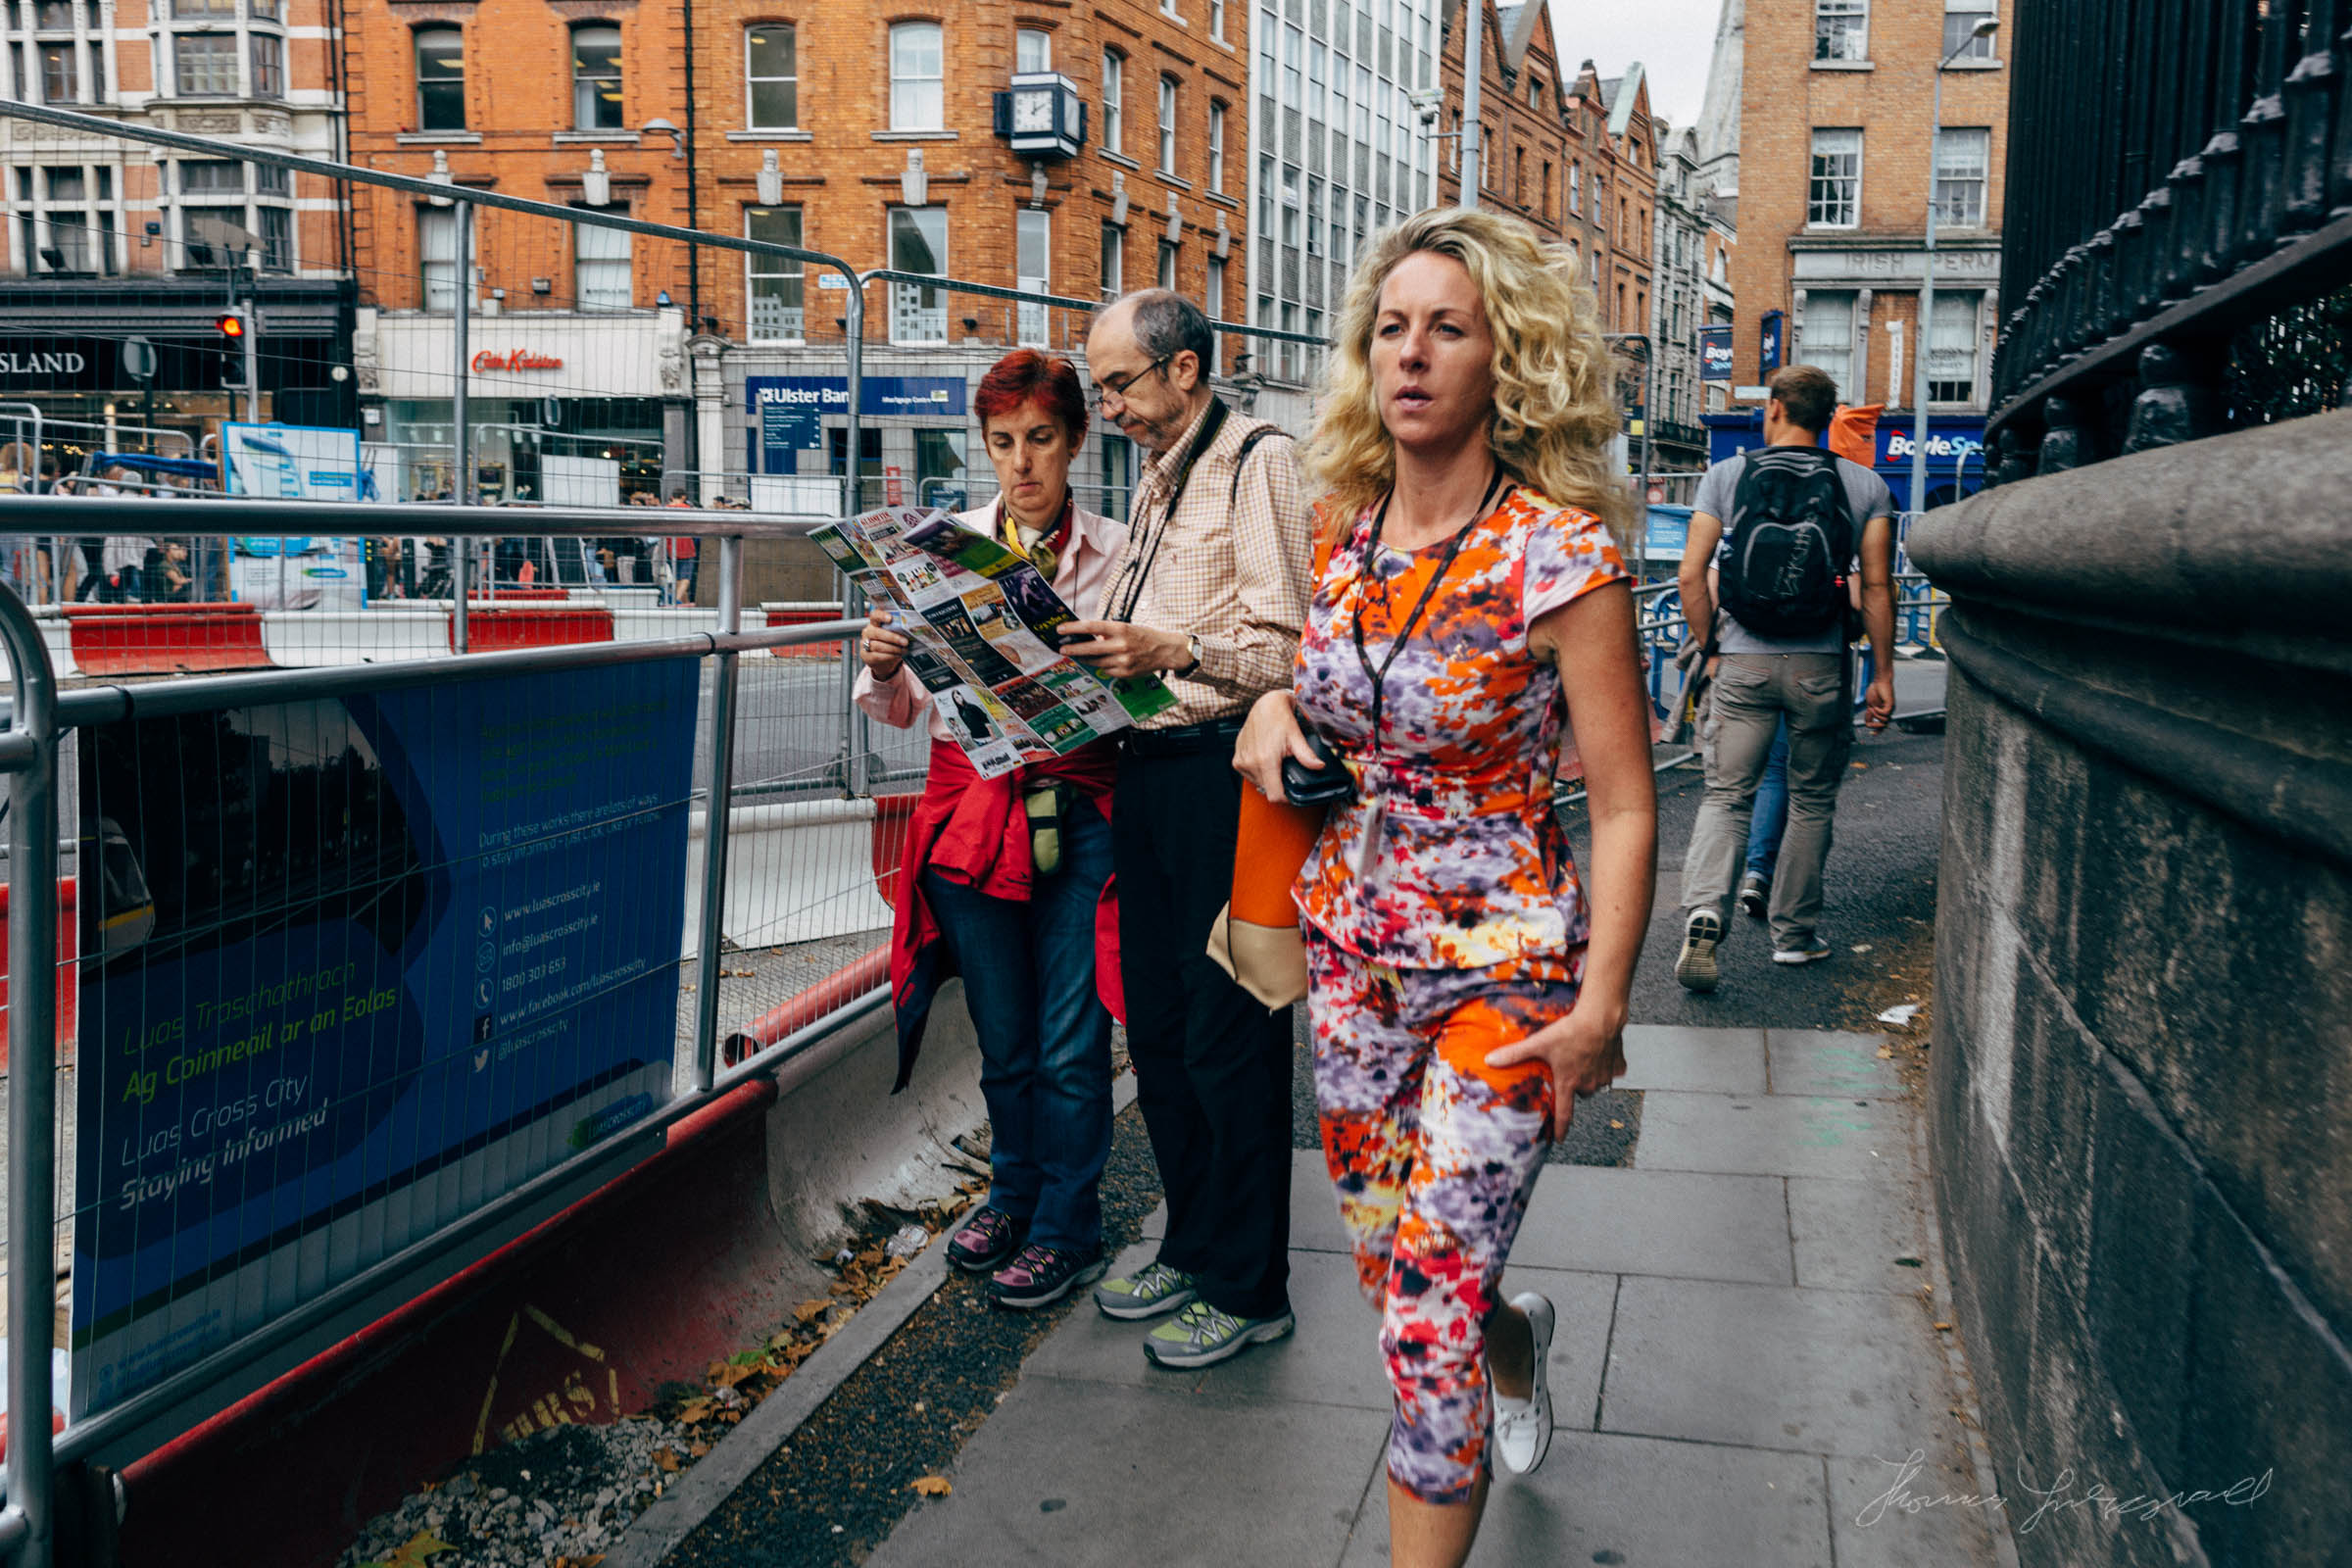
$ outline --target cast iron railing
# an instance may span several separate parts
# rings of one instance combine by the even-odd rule
[[[2082,0],[2073,5],[2019,5],[2006,180],[2003,275],[2015,303],[2001,328],[1995,365],[1992,483],[2012,480],[2341,402],[2344,357],[2292,327],[2352,276],[2352,7],[2341,0]],[[2247,389],[2281,378],[2245,375],[2249,356],[2275,371],[2279,354],[2315,356],[2315,376],[2285,375],[2301,391],[2289,407],[2268,403]]]

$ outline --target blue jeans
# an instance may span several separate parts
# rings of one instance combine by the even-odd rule
[[[1768,888],[1774,877],[1788,815],[1788,730],[1785,717],[1780,723],[1757,791],[1746,852],[1745,872],[1762,880]]]
[[[1062,824],[1062,864],[1056,874],[1038,878],[1028,903],[997,899],[926,872],[922,888],[963,983],[982,1057],[980,1086],[992,1123],[992,1205],[1029,1224],[1029,1241],[1083,1252],[1100,1248],[1102,1227],[1099,1184],[1109,1153],[1111,1129],[1110,1017],[1096,991],[1095,919],[1098,900],[1112,870],[1110,827],[1093,802],[1079,799],[1068,808]]]

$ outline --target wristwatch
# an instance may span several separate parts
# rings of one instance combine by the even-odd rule
[[[1186,645],[1189,661],[1187,664],[1170,672],[1178,678],[1188,678],[1195,673],[1200,664],[1202,652],[1200,636],[1195,633],[1188,633],[1186,637]]]

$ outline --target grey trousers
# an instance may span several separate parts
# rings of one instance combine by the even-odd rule
[[[1704,746],[1706,789],[1683,866],[1682,903],[1685,911],[1712,906],[1730,929],[1730,915],[1759,785],[1779,722],[1785,714],[1788,728],[1788,815],[1769,904],[1769,923],[1775,951],[1795,951],[1811,938],[1823,902],[1823,870],[1831,846],[1835,807],[1852,746],[1852,723],[1843,654],[1725,655],[1712,689],[1712,731]]]

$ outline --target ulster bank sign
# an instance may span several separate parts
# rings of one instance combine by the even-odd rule
[[[0,346],[0,377],[50,380],[80,376],[87,369],[87,361],[83,353],[68,350],[36,350]]]

